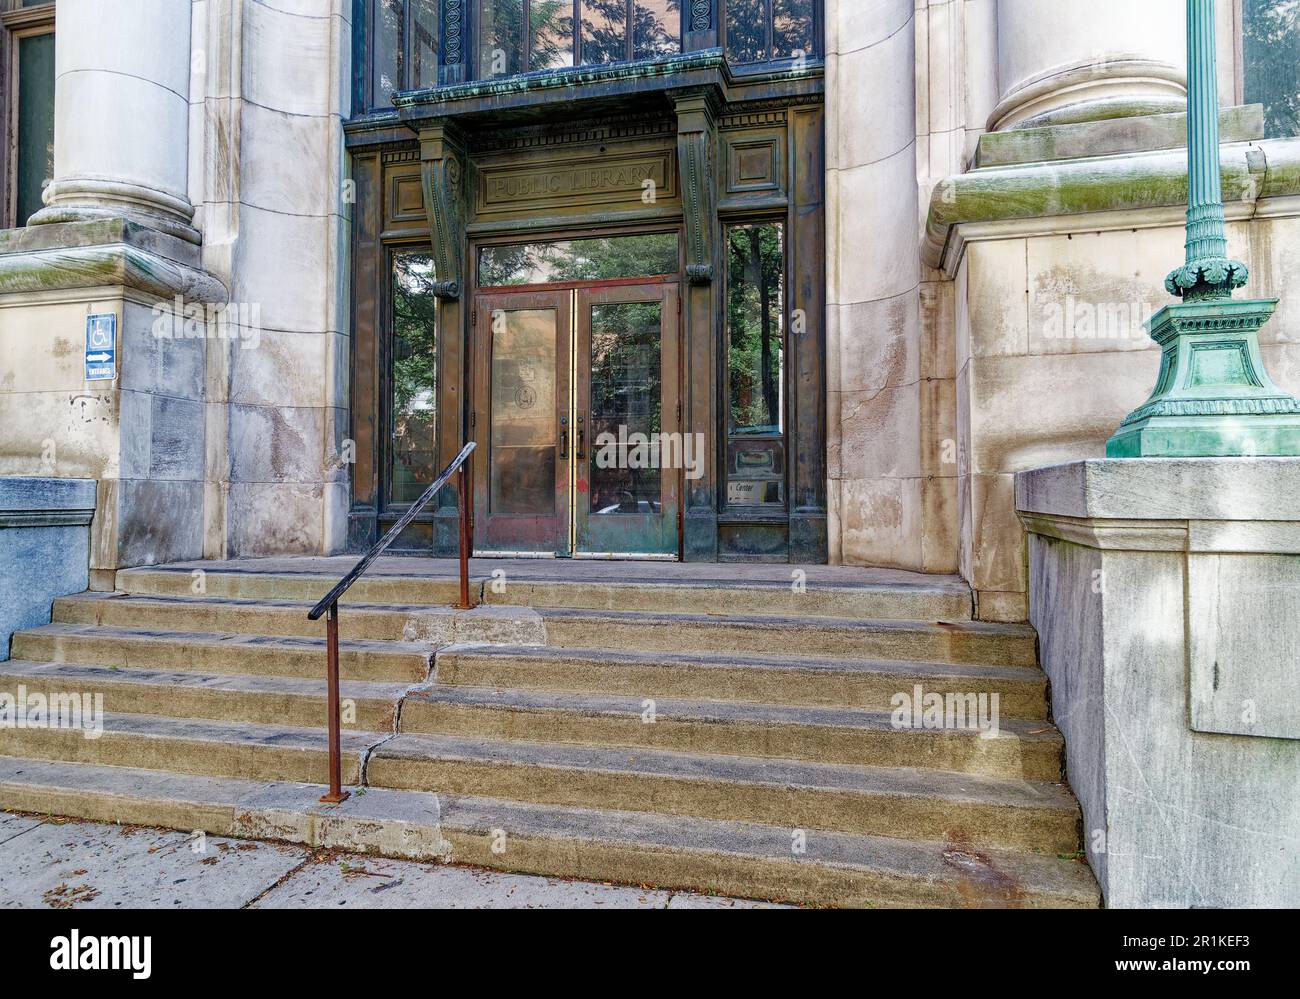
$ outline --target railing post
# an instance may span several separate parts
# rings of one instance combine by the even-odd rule
[[[458,609],[470,609],[474,606],[470,599],[469,586],[469,565],[471,538],[469,504],[470,500],[469,479],[469,458],[462,463],[458,473],[458,504],[460,537],[459,550],[460,600]]]
[[[337,601],[329,606],[327,620],[327,664],[330,791],[319,800],[326,803],[340,803],[349,796],[341,788],[341,747],[340,692],[338,636],[338,608]]]

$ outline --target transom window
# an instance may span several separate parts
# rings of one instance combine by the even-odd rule
[[[726,54],[732,63],[745,64],[813,57],[815,42],[815,0],[726,0]]]
[[[360,114],[392,107],[394,93],[576,67],[647,61],[713,46],[723,48],[732,64],[740,68],[817,56],[822,0],[359,0],[354,42],[354,112]]]
[[[679,0],[478,0],[478,75],[481,79],[573,66],[648,59],[681,51],[681,16]]]

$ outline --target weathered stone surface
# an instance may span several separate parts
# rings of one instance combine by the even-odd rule
[[[9,657],[10,637],[16,631],[47,623],[53,598],[85,589],[88,581],[91,520],[95,511],[95,482],[77,479],[0,478],[0,661]]]
[[[1052,681],[1053,714],[1066,740],[1068,774],[1083,808],[1089,856],[1110,906],[1294,906],[1300,878],[1300,853],[1286,833],[1300,822],[1300,734],[1294,664],[1300,641],[1299,507],[1300,459],[1263,458],[1078,462],[1021,474],[1017,501],[1029,529],[1031,620],[1039,632],[1044,667]]]

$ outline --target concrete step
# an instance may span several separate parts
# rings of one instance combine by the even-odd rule
[[[315,603],[337,584],[342,575],[314,573],[277,573],[258,570],[206,569],[198,562],[193,565],[131,568],[117,572],[116,585],[120,591],[138,596],[193,597],[204,596],[216,599]],[[340,607],[372,605],[432,606],[450,606],[459,600],[459,579],[376,575],[373,571],[353,584],[340,602]],[[472,581],[471,593],[477,596],[482,592],[483,580]]]
[[[805,852],[794,853],[791,829],[766,825],[552,806],[371,788],[337,806],[320,805],[321,786],[186,776],[152,770],[0,758],[0,807],[128,824],[157,825],[230,837],[269,838],[309,845],[424,860],[440,859],[526,873],[717,892],[739,896],[839,906],[1096,907],[1100,896],[1086,864],[1057,858],[997,851],[977,851],[938,842],[915,842],[823,832],[807,833]]]
[[[946,841],[976,846],[1072,853],[1078,846],[1079,809],[1072,795],[1061,785],[926,770],[819,764],[728,756],[702,756],[652,750],[467,739],[402,733],[377,748],[368,760],[367,779],[372,786],[491,797],[545,804],[660,813],[910,839]]]
[[[887,712],[698,700],[646,699],[626,696],[436,685],[415,689],[402,705],[401,731],[484,740],[515,740],[578,745],[589,744],[660,749],[678,752],[785,759],[872,766],[930,768],[999,777],[1057,782],[1062,777],[1062,740],[1055,728],[1045,723],[1001,718],[995,737],[983,738],[975,730],[895,729]]]
[[[137,714],[104,712],[102,733],[97,736],[74,728],[0,728],[0,755],[112,766],[123,766],[253,780],[283,780],[322,784],[328,781],[327,739],[324,729],[275,725],[261,725]],[[392,734],[343,729],[342,736],[342,778],[345,784],[358,784],[361,758],[373,747]]]
[[[71,662],[88,665],[304,678],[324,678],[326,670],[326,644],[323,638],[144,629],[94,624],[55,624],[15,633],[12,648],[13,657],[36,661]],[[343,679],[368,682],[420,683],[428,679],[432,651],[427,643],[345,639],[340,641],[340,669]]]
[[[639,698],[661,697],[691,700],[726,700],[810,707],[840,707],[889,712],[895,693],[913,694],[918,683],[926,693],[998,693],[1001,716],[1039,720],[1047,718],[1046,677],[1038,668],[929,663],[909,660],[826,659],[802,655],[782,656],[728,653],[681,653],[618,651],[461,643],[438,650],[434,663],[439,684],[616,694]]]
[[[53,622],[65,624],[89,624],[125,628],[290,637],[324,637],[326,620],[308,621],[309,602],[231,599],[207,596],[169,597],[140,596],[120,593],[83,593],[57,599],[53,608]],[[354,606],[340,612],[340,639],[418,642],[433,646],[459,641],[541,643],[545,628],[534,610],[510,608],[480,607],[470,611],[457,611],[450,607],[384,605],[380,606]]]
[[[421,641],[436,645],[470,641],[610,649],[770,653],[796,641],[800,655],[895,659],[1033,666],[1036,662],[1036,636],[1029,626],[962,621],[938,623],[768,616],[712,615],[484,606],[466,612],[444,607],[352,606],[340,615],[340,637],[357,639]],[[307,620],[308,603],[199,597],[165,597],[87,593],[57,599],[52,614],[56,623],[280,636],[323,636],[324,622]]]
[[[971,618],[971,592],[963,582],[947,577],[921,577],[885,582],[846,582],[804,577],[749,578],[723,569],[698,567],[693,578],[669,580],[634,578],[646,569],[631,565],[620,574],[625,578],[523,578],[504,562],[496,579],[476,562],[470,587],[476,601],[505,606],[596,609],[694,614],[704,607],[715,613],[874,619],[959,620]],[[338,580],[340,575],[308,572],[275,572],[258,569],[205,568],[201,564],[139,568],[118,572],[117,586],[131,594],[186,597],[198,595],[232,599],[299,601],[318,601]],[[450,605],[459,599],[458,579],[386,573],[379,566],[356,583],[345,596],[342,606],[373,604],[408,605]],[[440,565],[425,572],[448,572]]]
[[[556,647],[770,654],[783,648],[806,656],[901,659],[963,663],[1031,666],[1036,664],[1036,635],[1029,626],[962,621],[941,623],[768,616],[639,613],[560,609],[538,609],[545,631],[545,643]]]
[[[104,708],[113,712],[250,723],[325,728],[328,717],[325,680],[284,677],[158,670],[146,667],[127,667],[11,660],[0,663],[0,691],[15,693],[21,684],[30,692],[60,691],[102,696]],[[366,731],[393,731],[398,703],[410,688],[408,684],[341,681],[339,693],[345,704],[344,725]]]

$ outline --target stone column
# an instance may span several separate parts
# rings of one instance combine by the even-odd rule
[[[174,0],[60,0],[56,16],[56,122],[54,178],[45,193],[46,207],[34,215],[28,224],[36,224],[126,217],[196,244],[201,238],[191,224],[194,210],[187,197],[191,4]]]
[[[990,131],[1148,114],[1184,111],[1186,99],[1185,9],[1182,0],[1090,0],[1087,4],[1070,0],[998,0],[998,77],[1001,96],[987,123]]]

